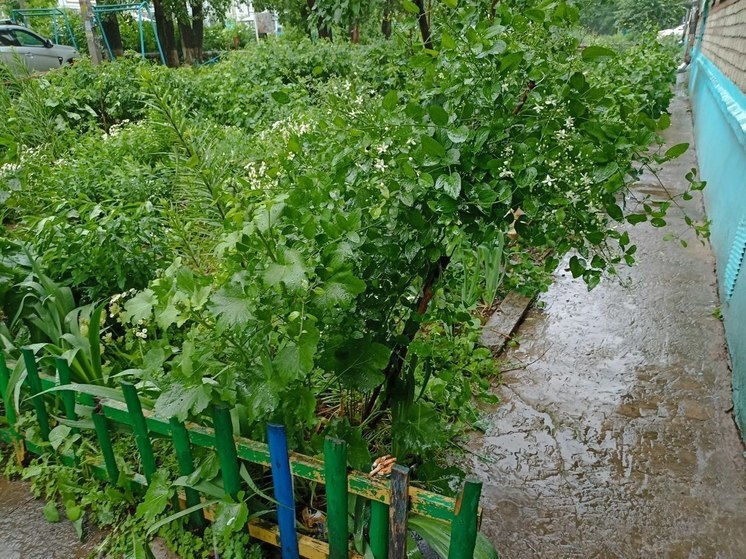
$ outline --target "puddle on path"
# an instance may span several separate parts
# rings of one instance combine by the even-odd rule
[[[711,314],[718,304],[711,250],[693,241],[687,249],[662,239],[665,233],[643,224],[629,231],[638,248],[639,266],[627,272],[633,285],[627,288],[609,280],[590,293],[567,272],[559,271],[555,284],[542,299],[545,308],[531,310],[518,333],[520,345],[505,356],[513,366],[526,366],[506,374],[500,392],[503,402],[490,419],[488,433],[473,440],[473,472],[484,481],[482,530],[489,536],[504,559],[543,558],[745,558],[746,552],[746,463],[743,446],[731,417],[731,384],[722,326]],[[670,144],[691,141],[686,101],[679,96],[673,104],[675,125],[669,131]],[[662,170],[663,183],[675,192],[683,189],[685,173],[696,164],[692,153]],[[687,231],[680,213],[671,214],[674,232]],[[701,201],[696,198],[686,209],[693,216],[702,216]]]
[[[48,523],[43,514],[44,501],[33,499],[28,483],[10,481],[0,476],[0,559],[86,559],[96,548],[96,544],[101,540],[101,534],[97,532],[89,535],[85,543],[80,543],[71,523],[65,520],[58,523]]]

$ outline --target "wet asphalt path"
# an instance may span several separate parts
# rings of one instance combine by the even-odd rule
[[[746,558],[746,461],[742,444],[731,415],[731,380],[722,324],[711,315],[718,304],[712,251],[695,241],[686,249],[662,239],[666,232],[684,233],[692,240],[679,210],[671,210],[668,230],[656,230],[645,223],[629,230],[638,248],[639,266],[622,273],[632,282],[629,288],[608,280],[591,292],[560,269],[553,287],[540,299],[546,307],[532,309],[518,332],[520,346],[507,352],[505,368],[520,367],[506,374],[499,393],[504,401],[491,416],[489,432],[473,441],[473,472],[485,482],[482,502],[484,513],[482,528],[505,559],[544,558],[682,558]],[[691,142],[691,121],[685,94],[680,90],[672,106],[673,126],[666,133],[667,143]],[[660,172],[663,184],[675,193],[685,187],[684,174],[697,164],[693,150]],[[662,189],[653,176],[646,176],[636,192],[659,195]],[[689,216],[703,218],[701,196],[686,205]]]

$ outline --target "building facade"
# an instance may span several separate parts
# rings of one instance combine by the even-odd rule
[[[734,411],[742,435],[746,434],[746,261],[746,147],[746,0],[702,0],[697,7],[697,19],[690,37],[691,57],[689,86],[692,104],[695,138],[701,175],[708,184],[704,192],[706,208],[711,221],[711,242],[715,252],[721,300],[720,304],[733,371]]]

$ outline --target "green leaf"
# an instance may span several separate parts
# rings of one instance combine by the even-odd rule
[[[446,131],[449,139],[456,144],[465,142],[469,137],[470,130],[466,125],[462,125],[458,127],[458,128]]]
[[[327,308],[348,303],[353,300],[356,296],[364,292],[367,284],[358,278],[349,270],[342,270],[335,273],[319,286],[324,291],[315,297],[314,302],[322,307]]]
[[[644,214],[631,214],[626,217],[626,218],[628,222],[629,223],[633,225],[645,222],[647,221],[647,216]]]
[[[129,322],[136,323],[141,320],[148,321],[151,317],[153,308],[158,302],[155,293],[149,289],[145,289],[137,294],[126,302],[124,306],[125,310],[124,316],[124,320]]]
[[[383,99],[382,104],[383,108],[389,111],[393,110],[397,106],[398,102],[398,91],[392,90],[387,93]]]
[[[446,151],[442,144],[430,136],[424,134],[421,138],[421,143],[424,153],[439,158],[441,158],[445,156]]]
[[[277,355],[273,361],[273,367],[283,379],[287,382],[305,377],[313,369],[315,350],[315,346],[303,345],[299,346],[293,342],[289,342]]]
[[[667,159],[674,159],[679,157],[687,151],[689,147],[689,143],[682,143],[675,145],[667,150],[664,156]]]
[[[67,385],[51,387],[41,392],[40,394],[52,393],[65,390],[70,390],[78,393],[87,394],[99,398],[103,398],[123,402],[124,400],[123,394],[118,390],[113,388],[101,386],[85,384],[72,383]]]
[[[55,452],[65,439],[71,432],[71,428],[65,425],[57,425],[49,434],[49,442]]]
[[[137,507],[137,517],[142,519],[148,524],[153,522],[160,515],[165,511],[173,494],[168,478],[168,471],[164,469],[159,469],[153,476],[143,500]]]
[[[278,286],[283,283],[290,290],[303,290],[307,285],[307,280],[306,276],[307,270],[303,262],[301,254],[297,251],[292,249],[286,249],[282,254],[282,263],[273,263],[264,271],[263,278],[266,283],[271,286]]]
[[[599,58],[610,57],[616,56],[616,52],[608,48],[596,45],[587,47],[583,50],[582,55],[583,60],[591,60]]]
[[[288,94],[282,90],[272,92],[271,97],[278,103],[282,105],[286,104],[290,102],[290,98]]]
[[[523,59],[523,53],[509,53],[502,57],[500,65],[500,72],[503,72],[512,68],[518,65]]]
[[[436,188],[441,189],[454,199],[458,198],[461,192],[461,177],[459,173],[452,173],[450,174],[446,174],[439,176],[436,182]]]
[[[185,422],[191,410],[192,414],[198,414],[205,410],[210,402],[211,391],[209,386],[203,384],[196,386],[191,386],[187,387],[180,383],[176,383],[168,389],[160,394],[154,405],[154,412],[159,416],[169,421],[173,417]]]
[[[60,522],[61,518],[55,502],[53,501],[48,501],[45,505],[43,509],[43,514],[46,520],[51,523],[55,523]]]
[[[403,0],[403,8],[408,12],[413,14],[417,14],[419,13],[419,9],[417,5],[413,2],[410,0]]]
[[[431,119],[436,125],[441,126],[446,126],[449,121],[449,116],[447,112],[441,106],[437,105],[431,105],[428,109],[428,113]]]
[[[199,504],[182,510],[158,521],[149,526],[147,530],[147,535],[155,534],[162,527],[178,519],[189,515],[194,512],[210,507],[219,502],[219,499],[214,499],[203,502]]]
[[[458,0],[443,0],[443,3],[447,6],[451,8],[456,8],[458,4]]]
[[[236,283],[229,283],[222,287],[210,297],[208,307],[212,313],[218,320],[219,324],[230,327],[245,324],[254,318],[253,313],[253,300],[244,293],[242,286]]]
[[[576,256],[572,256],[569,263],[570,270],[574,279],[582,276],[585,271],[585,264]]]
[[[441,45],[442,49],[446,50],[450,50],[455,49],[457,45],[455,40],[446,32],[441,32]]]
[[[223,500],[217,504],[214,521],[212,526],[215,533],[219,538],[224,540],[228,538],[234,533],[238,532],[244,529],[248,520],[248,508],[244,502],[235,503]]]

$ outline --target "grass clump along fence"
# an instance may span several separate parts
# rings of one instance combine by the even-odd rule
[[[403,19],[390,41],[365,45],[298,39],[265,40],[208,67],[172,69],[128,59],[94,68],[86,62],[32,79],[11,79],[0,92],[0,144],[1,184],[0,335],[11,373],[4,409],[14,408],[20,429],[40,446],[30,401],[19,396],[25,368],[20,349],[31,348],[44,371],[53,374],[58,357],[68,363],[72,382],[93,397],[112,397],[122,380],[135,385],[145,410],[163,419],[212,426],[214,406],[228,406],[236,435],[263,442],[268,423],[285,425],[291,450],[321,457],[326,436],[346,441],[348,466],[367,472],[374,457],[389,453],[413,469],[413,483],[452,495],[463,475],[449,460],[470,430],[481,426],[478,402],[495,402],[489,388],[500,374],[488,350],[479,347],[479,311],[508,290],[543,290],[561,259],[572,250],[569,269],[592,288],[619,266],[634,264],[635,247],[620,224],[647,222],[663,227],[667,210],[676,200],[628,206],[629,186],[645,167],[679,156],[687,146],[659,150],[676,68],[675,53],[650,37],[614,50],[580,42],[577,9],[569,2],[440,3],[431,18],[431,50],[416,39],[417,18]],[[90,444],[95,433],[60,417],[60,425],[77,426],[55,444],[77,456],[69,466],[46,454],[24,470],[38,491],[73,507],[73,516],[116,527],[107,545],[123,553],[157,520],[170,514],[165,505],[181,477],[168,438],[153,442],[163,492],[149,490],[145,500],[128,487],[110,487],[99,497],[85,472],[100,452]],[[240,523],[223,524],[214,539],[190,531],[184,515],[158,529],[184,556],[245,556],[256,553]],[[224,508],[250,501],[249,512],[271,510],[271,474],[251,466],[242,480],[242,501],[227,493],[216,496]],[[222,487],[214,456],[198,451],[190,487]],[[350,508],[351,547],[365,555],[369,509],[363,499]],[[121,472],[143,473],[129,434],[114,433],[113,451]],[[324,508],[325,492],[314,483],[298,481],[294,490],[309,512]],[[164,507],[146,506],[157,495]]]

